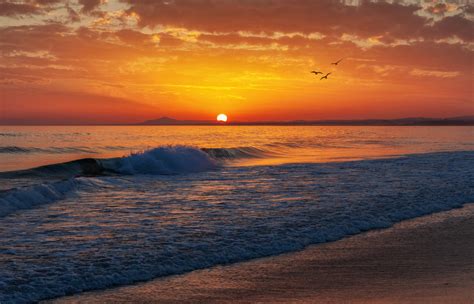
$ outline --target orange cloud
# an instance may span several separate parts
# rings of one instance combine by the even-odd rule
[[[473,5],[450,1],[435,5],[413,1],[365,1],[299,0],[247,1],[239,0],[217,1],[206,0],[128,1],[78,1],[32,0],[23,2],[5,1],[0,4],[0,79],[1,100],[2,121],[34,121],[70,119],[77,121],[132,122],[147,117],[166,115],[192,119],[212,119],[217,112],[225,112],[240,120],[263,119],[313,119],[413,116],[440,116],[473,113],[472,103]],[[328,80],[321,81],[308,72],[315,68],[332,73]],[[341,65],[335,66],[329,63],[344,57]]]

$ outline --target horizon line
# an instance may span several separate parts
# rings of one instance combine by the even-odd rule
[[[187,119],[181,120],[165,116],[155,119],[151,119],[139,122],[107,123],[93,122],[95,123],[66,123],[62,122],[56,123],[52,122],[36,123],[23,123],[19,122],[5,123],[0,122],[0,126],[181,126],[247,126],[279,126],[277,125],[298,126],[324,125],[333,126],[379,126],[404,126],[417,125],[424,126],[465,125],[469,126],[474,125],[474,115],[470,115],[451,117],[413,117],[387,118],[342,119],[331,119],[309,120],[300,119],[288,120],[246,121],[238,121],[220,122],[212,120],[193,120]]]

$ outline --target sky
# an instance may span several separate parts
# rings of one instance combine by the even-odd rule
[[[218,113],[227,113],[230,121],[393,118],[408,117],[446,117],[474,115],[473,80],[474,22],[474,0],[451,1],[265,0],[69,0],[28,0],[22,1],[0,0],[0,124],[63,124],[130,123],[167,116],[179,119],[214,119]],[[326,80],[311,73],[312,69],[330,74]],[[330,64],[343,58],[337,66]]]

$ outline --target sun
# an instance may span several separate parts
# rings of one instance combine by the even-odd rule
[[[221,114],[223,113],[217,115],[217,121],[220,122],[227,122],[228,118],[226,114]]]

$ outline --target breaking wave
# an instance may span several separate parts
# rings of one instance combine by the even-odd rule
[[[200,149],[186,146],[164,146],[137,153],[134,153],[126,157],[98,161],[105,172],[111,172],[125,174],[171,174],[193,172],[200,172],[215,168],[217,164],[210,156]]]
[[[0,195],[0,217],[6,216],[16,211],[26,209],[30,209],[43,204],[52,203],[59,200],[64,199],[67,195],[76,190],[78,186],[95,186],[94,182],[90,180],[79,178],[73,178],[56,182],[46,183],[30,186],[16,188],[4,191]]]
[[[0,172],[0,179],[40,178],[39,181],[45,181],[39,184],[14,188],[0,192],[0,218],[21,209],[28,209],[42,204],[51,203],[64,198],[69,192],[73,192],[79,183],[84,185],[85,177],[89,177],[113,175],[134,175],[138,174],[163,175],[200,172],[214,169],[220,166],[219,159],[228,159],[258,157],[263,157],[267,153],[263,150],[250,147],[223,149],[225,148],[200,149],[195,147],[181,146],[163,146],[132,154],[128,156],[117,158],[102,159],[86,158],[63,163],[53,164],[25,170],[6,172]],[[19,147],[11,147],[15,151],[21,151]],[[55,183],[50,181],[56,179]]]
[[[190,172],[198,172],[216,168],[217,164],[214,158],[200,149],[183,146],[160,147],[137,153],[121,158],[101,159],[87,158],[64,163],[49,165],[26,170],[0,173],[0,179],[42,177],[48,180],[52,178],[60,178],[64,179],[54,182],[46,182],[31,186],[20,187],[7,190],[0,193],[0,218],[21,209],[29,209],[39,205],[50,203],[63,199],[67,194],[76,190],[77,186],[85,184],[85,177],[119,174],[131,175],[138,174],[174,174]],[[18,151],[17,147],[13,150]]]
[[[93,176],[115,174],[172,174],[192,172],[198,172],[216,168],[222,160],[227,160],[243,158],[256,158],[277,155],[273,152],[253,147],[219,148],[201,148],[177,145],[175,146],[162,146],[131,154],[124,157],[104,159],[86,158],[63,163],[60,163],[24,170],[5,172],[0,173],[0,178],[7,178],[33,176],[53,176],[66,178],[77,176]],[[12,151],[21,152],[23,148],[15,147],[7,147]]]

